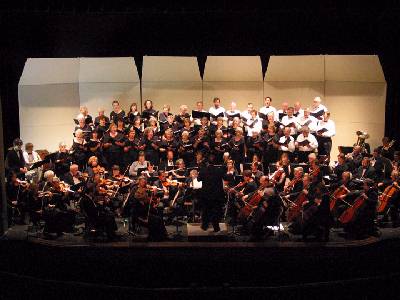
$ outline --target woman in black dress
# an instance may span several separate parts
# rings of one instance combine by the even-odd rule
[[[150,127],[146,127],[148,128],[145,128],[143,137],[140,144],[140,148],[139,149],[144,151],[146,160],[150,161],[151,164],[156,165],[158,166],[159,162],[159,151],[158,153],[159,146],[159,142],[158,142],[156,137],[155,137],[153,129]]]
[[[120,166],[122,163],[122,148],[124,145],[124,138],[123,134],[119,133],[117,130],[117,126],[113,123],[109,126],[109,131],[104,134],[103,143],[103,147],[105,156],[107,161],[108,169],[110,169],[114,165]]]
[[[235,164],[235,167],[240,173],[242,169],[241,167],[244,161],[245,157],[245,153],[246,149],[245,144],[245,140],[243,136],[243,131],[241,128],[237,128],[235,132],[235,136],[230,140],[229,144],[231,157]]]

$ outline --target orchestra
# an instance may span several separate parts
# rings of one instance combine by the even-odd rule
[[[265,239],[272,234],[270,226],[279,226],[281,222],[287,222],[289,233],[302,235],[304,241],[310,236],[322,241],[328,241],[331,227],[341,227],[346,235],[357,238],[379,234],[375,221],[381,226],[399,226],[399,154],[394,147],[395,141],[384,136],[381,145],[370,154],[357,142],[350,153],[340,152],[335,162],[331,158],[332,139],[336,134],[335,123],[320,97],[313,99],[311,106],[303,108],[299,100],[292,105],[285,101],[279,110],[272,106],[272,97],[266,97],[259,111],[250,101],[242,113],[233,101],[225,111],[220,98],[216,97],[208,111],[200,100],[196,102],[196,110],[190,111],[187,105],[181,105],[177,115],[172,114],[167,103],[159,113],[151,100],[145,100],[143,113],[138,112],[138,106],[134,101],[125,114],[118,100],[112,101],[109,117],[105,115],[105,108],[99,108],[94,122],[86,107],[80,107],[70,145],[64,142],[59,143],[58,151],[43,157],[33,150],[33,144],[25,143],[26,152],[22,152],[23,142],[17,138],[7,153],[7,192],[9,223],[23,224],[29,216],[30,222],[44,222],[44,232],[49,235],[72,231],[77,217],[83,215],[88,232],[104,232],[110,240],[115,238],[117,230],[116,219],[128,218],[133,226],[137,225],[149,228],[148,241],[158,241],[169,239],[166,227],[175,218],[185,216],[189,222],[200,221],[202,230],[207,230],[211,223],[215,233],[220,231],[219,223],[224,222],[246,234],[254,241]],[[184,207],[191,202],[190,210]]]

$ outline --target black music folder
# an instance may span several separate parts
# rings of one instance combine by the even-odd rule
[[[204,117],[206,117],[209,121],[210,119],[210,113],[206,112],[204,112],[192,110],[192,117],[195,119],[200,119]]]

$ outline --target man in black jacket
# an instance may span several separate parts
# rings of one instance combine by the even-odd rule
[[[18,178],[22,179],[24,178],[24,174],[28,171],[26,167],[26,163],[23,156],[22,147],[23,143],[21,139],[17,138],[13,141],[13,146],[8,152],[6,158],[6,167],[7,173],[12,172],[16,173]]]
[[[223,179],[224,173],[223,169],[214,165],[215,157],[213,154],[210,154],[209,159],[209,164],[205,167],[201,169],[199,175],[198,180],[202,182],[202,200],[201,198],[202,206],[201,204],[202,209],[201,213],[202,217],[202,223],[201,228],[205,231],[208,229],[209,223],[212,223],[215,232],[220,231],[219,222],[224,201]]]

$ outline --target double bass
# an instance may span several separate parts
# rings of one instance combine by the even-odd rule
[[[378,200],[379,200],[377,209],[377,213],[383,213],[385,212],[390,201],[390,200],[397,191],[399,191],[399,186],[395,183],[390,184],[392,185],[387,186],[382,194],[380,195]]]

